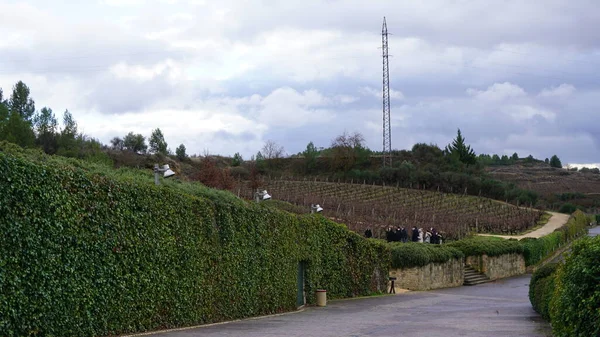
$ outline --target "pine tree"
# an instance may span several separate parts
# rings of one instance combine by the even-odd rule
[[[33,121],[32,120],[35,110],[35,102],[29,97],[30,93],[29,87],[20,80],[13,88],[13,92],[11,97],[9,101],[9,106],[11,114],[16,113],[20,115],[21,119],[27,122],[31,125]]]
[[[555,155],[553,155],[550,160],[550,166],[553,167],[558,168],[562,168],[562,164],[559,158]]]
[[[461,133],[460,129],[458,129],[457,136],[452,143],[448,145],[445,149],[445,151],[448,155],[456,157],[460,161],[468,165],[476,164],[476,156],[474,152],[470,146],[466,145],[465,140]]]
[[[43,107],[39,113],[35,115],[34,119],[35,131],[37,136],[36,141],[37,145],[41,146],[44,151],[49,154],[53,154],[56,153],[58,144],[57,141],[57,127],[58,123],[56,118],[51,108]]]

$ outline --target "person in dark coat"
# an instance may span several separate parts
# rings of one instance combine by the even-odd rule
[[[417,228],[415,227],[413,227],[412,230],[412,242],[418,242],[419,238],[419,233]]]
[[[403,228],[402,226],[401,231],[401,239],[403,243],[406,243],[408,240],[408,234],[404,226]]]
[[[386,240],[387,242],[391,242],[394,241],[394,233],[392,231],[392,227],[388,227],[386,231]]]
[[[365,231],[365,237],[367,238],[371,238],[372,236],[372,232],[370,228],[367,228]]]
[[[439,244],[439,235],[437,231],[433,227],[432,232],[431,243],[434,244]]]

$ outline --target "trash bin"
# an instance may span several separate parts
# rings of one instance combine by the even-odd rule
[[[319,290],[316,290],[316,296],[317,306],[323,307],[326,306],[327,299],[326,298],[326,290],[321,289],[317,289]]]

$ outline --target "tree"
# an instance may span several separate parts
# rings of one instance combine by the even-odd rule
[[[547,158],[545,158],[544,162],[547,164],[549,164],[549,159]]]
[[[33,100],[29,97],[30,93],[30,89],[20,80],[13,88],[13,92],[9,102],[9,106],[11,114],[16,113],[20,115],[23,120],[31,124],[32,124],[32,120],[35,110],[35,104]]]
[[[262,149],[262,155],[263,155],[265,159],[275,159],[282,158],[284,155],[284,150],[283,146],[280,146],[275,142],[271,140],[267,140],[265,144]]]
[[[66,109],[63,115],[63,128],[60,133],[58,141],[58,151],[57,151],[60,155],[73,157],[77,157],[77,149],[76,151],[77,143],[78,127],[76,122],[72,114]]]
[[[307,144],[307,146],[305,150],[302,154],[304,156],[306,173],[310,173],[314,171],[316,167],[316,159],[318,155],[318,151],[314,145],[312,141]]]
[[[364,145],[364,137],[361,133],[357,132],[349,135],[345,130],[344,133],[333,139],[331,145],[331,151],[332,169],[337,170],[339,169],[347,172],[356,166],[362,164],[369,158],[370,152]]]
[[[243,159],[240,153],[238,152],[236,152],[233,157],[232,162],[232,166],[236,167],[241,165],[243,161]]]
[[[517,153],[515,151],[511,157],[511,158],[513,161],[517,161],[519,158]]]
[[[465,140],[461,133],[460,129],[457,130],[457,136],[452,143],[445,148],[445,152],[450,156],[457,158],[461,162],[468,165],[477,164],[476,156],[474,152],[470,146],[466,145]]]
[[[111,143],[111,147],[115,150],[121,150],[121,152],[124,148],[124,140],[119,137],[115,137],[109,142]]]
[[[148,146],[147,148],[145,137],[140,134],[134,134],[133,132],[129,132],[125,137],[123,141],[124,148],[130,151],[137,153],[146,153]]]
[[[558,168],[562,168],[562,164],[559,158],[555,155],[553,155],[550,160],[550,166],[553,167]]]
[[[45,153],[52,154],[56,153],[58,146],[57,131],[57,127],[58,123],[56,118],[51,108],[43,107],[39,113],[35,115],[34,120],[35,130],[37,137],[36,141],[39,146],[41,146]]]
[[[181,161],[184,161],[187,157],[186,150],[186,146],[185,148],[184,144],[180,144],[176,149],[176,154],[177,158]]]
[[[153,153],[157,153],[165,155],[169,154],[168,153],[167,148],[168,146],[164,138],[163,134],[159,128],[158,128],[154,130],[153,130],[150,138],[149,141],[150,152]]]
[[[28,147],[33,147],[35,143],[35,135],[32,128],[30,122],[23,120],[20,114],[16,113],[9,113],[9,117],[5,122],[0,134],[0,140],[5,140],[9,142],[13,143],[25,148]]]

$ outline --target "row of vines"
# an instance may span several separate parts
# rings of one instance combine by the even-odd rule
[[[304,207],[308,212],[311,204],[320,204],[324,209],[324,215],[347,224],[350,229],[361,233],[370,227],[376,237],[384,238],[386,228],[401,226],[412,228],[413,226],[425,228],[434,227],[450,239],[459,239],[471,232],[486,233],[513,234],[522,232],[534,226],[543,213],[537,210],[521,208],[486,198],[386,186],[327,182],[312,180],[295,181],[289,180],[267,179],[262,186],[276,199]],[[254,191],[240,184],[237,192],[241,197],[252,198]]]

